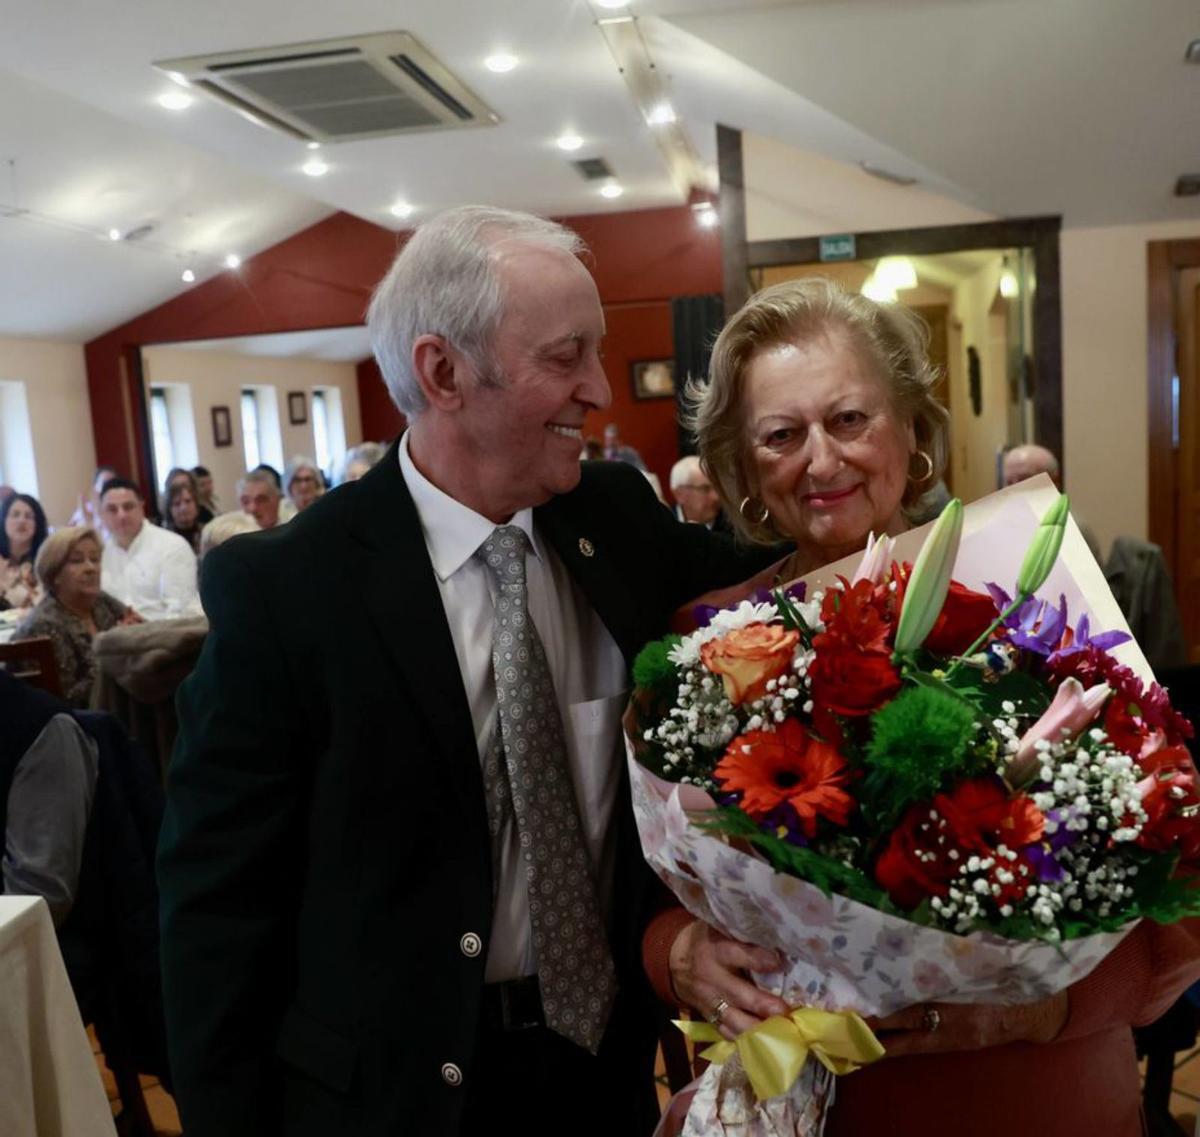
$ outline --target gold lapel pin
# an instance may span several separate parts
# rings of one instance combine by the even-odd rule
[[[591,557],[595,554],[595,549],[591,541],[585,537],[579,538],[579,549],[583,556],[587,557]]]

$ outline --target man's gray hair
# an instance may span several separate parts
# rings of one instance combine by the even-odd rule
[[[504,307],[492,251],[501,242],[529,245],[579,255],[587,249],[581,238],[565,226],[530,214],[482,206],[465,206],[443,212],[416,229],[376,289],[366,316],[372,345],[390,395],[397,408],[409,419],[417,417],[428,405],[412,367],[412,348],[420,335],[440,335],[466,356],[482,377],[490,376],[493,369],[487,358]]]
[[[268,472],[264,470],[250,470],[238,482],[236,486],[236,496],[240,497],[246,488],[252,484],[262,484],[267,486],[276,497],[283,497],[282,492],[274,477]]]
[[[695,455],[686,455],[678,460],[672,467],[669,480],[670,489],[674,491],[687,483],[693,475],[698,474],[705,478],[699,457]]]

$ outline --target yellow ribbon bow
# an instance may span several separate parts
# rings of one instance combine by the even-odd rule
[[[832,1012],[809,1008],[797,1008],[785,1015],[772,1017],[745,1031],[734,1041],[725,1040],[715,1025],[703,1022],[676,1021],[675,1025],[693,1042],[714,1042],[700,1056],[715,1064],[723,1064],[737,1051],[758,1101],[784,1094],[795,1082],[810,1054],[836,1075],[847,1074],[884,1056],[884,1048],[861,1017],[852,1011]]]

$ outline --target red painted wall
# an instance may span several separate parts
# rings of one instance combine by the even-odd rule
[[[237,273],[223,273],[90,342],[85,349],[97,460],[130,472],[147,484],[149,480],[141,445],[144,412],[132,368],[122,364],[122,354],[141,345],[351,325],[362,321],[372,290],[389,265],[405,236],[340,212],[247,260]],[[677,454],[672,400],[636,401],[632,398],[628,363],[673,355],[670,303],[672,297],[721,291],[720,234],[697,227],[689,207],[563,218],[590,245],[590,261],[607,317],[606,366],[614,396],[610,412],[587,423],[588,432],[600,435],[606,422],[617,421],[626,442],[638,449],[666,487],[669,469]],[[372,360],[357,369],[364,438],[391,438],[403,421],[388,401]]]

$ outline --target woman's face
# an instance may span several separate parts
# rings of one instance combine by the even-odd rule
[[[5,534],[8,540],[11,552],[22,555],[31,547],[36,529],[36,518],[32,508],[26,502],[18,500],[11,504],[5,520]]]
[[[297,510],[302,510],[312,503],[318,495],[320,487],[318,472],[310,467],[300,467],[296,471],[288,487],[289,494]]]
[[[777,530],[827,563],[862,548],[868,533],[898,532],[905,527],[900,508],[916,438],[910,421],[896,410],[888,386],[853,349],[845,334],[833,331],[805,343],[788,343],[767,349],[753,357],[745,373],[744,396],[752,478]]]
[[[97,542],[88,537],[77,543],[72,550],[54,585],[53,591],[60,601],[71,606],[89,606],[94,603],[100,592],[101,560],[101,549]]]
[[[170,509],[172,521],[176,528],[186,530],[191,529],[195,524],[198,513],[197,506],[194,498],[189,490],[179,490],[171,502]]]

